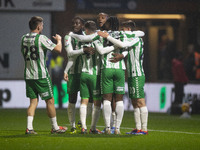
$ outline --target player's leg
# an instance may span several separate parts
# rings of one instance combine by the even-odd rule
[[[89,99],[87,98],[88,99],[84,98],[82,100],[81,98],[80,112],[80,119],[82,126],[81,133],[83,134],[87,133],[86,119],[87,117],[87,107]]]
[[[145,103],[144,94],[144,89],[145,77],[143,76],[138,76],[140,77],[136,77],[130,78],[128,80],[129,92],[129,96],[132,100],[132,102],[134,109],[134,115],[136,127],[137,128],[130,132],[128,134],[148,134],[147,129],[148,111]]]
[[[89,102],[87,106],[87,116],[90,116],[92,114],[93,102],[93,98],[91,96],[89,99]]]
[[[57,123],[56,116],[56,112],[54,104],[54,98],[52,98],[45,100],[46,104],[46,106],[47,114],[50,119],[52,127],[52,129],[58,130],[59,128],[58,124]]]
[[[96,126],[99,119],[101,108],[101,104],[102,100],[101,102],[102,99],[100,93],[100,76],[99,76],[94,75],[90,77],[93,78],[89,81],[91,81],[90,84],[90,89],[91,89],[90,93],[92,93],[93,100],[94,104],[94,107],[92,113],[92,117],[91,126],[90,133],[95,134],[101,134],[102,132],[100,130],[96,129]]]
[[[145,103],[145,99],[143,98],[141,98],[137,100],[137,103],[140,110],[141,123],[142,131],[144,131],[144,134],[148,134],[147,130],[148,116],[148,111],[147,107]]]
[[[144,90],[145,76],[141,76],[133,78],[135,79],[135,90],[136,88],[135,93],[136,94],[135,98],[137,98],[137,104],[140,110],[141,124],[142,129],[141,133],[144,134],[148,134],[147,130],[148,114],[148,109],[147,109],[144,97]]]
[[[52,127],[51,133],[64,133],[67,129],[67,127],[58,126],[57,121],[56,112],[54,104],[54,99],[52,96],[52,98],[45,100],[46,104],[46,106],[47,114],[50,119],[50,120]]]
[[[115,94],[113,94],[113,98],[111,103],[112,109],[111,122],[111,132],[115,133],[114,132],[116,124],[116,111],[115,113],[116,107],[116,103],[115,96],[116,98]]]
[[[111,93],[107,93],[109,94],[103,94],[103,113],[105,125],[105,133],[107,134],[111,134],[110,127],[110,123],[112,110],[111,106],[112,96],[113,94]]]
[[[67,92],[69,95],[69,102],[67,112],[68,112],[68,116],[71,127],[71,133],[76,133],[76,129],[75,116],[76,110],[75,106],[77,101],[77,92],[79,91],[80,87],[80,74],[73,74],[75,75],[69,74],[68,79],[69,77],[69,81],[67,83]]]
[[[136,125],[135,129],[133,129],[132,131],[125,133],[128,134],[134,134],[141,131],[141,123],[140,110],[137,104],[137,96],[135,90],[136,92],[135,82],[136,84],[135,79],[136,78],[130,78],[132,77],[128,78],[128,86],[129,98],[131,98],[133,109],[134,107],[134,113],[135,127]]]
[[[33,89],[35,89],[35,84],[34,80],[26,80],[26,96],[30,98],[30,104],[27,110],[27,128],[25,133],[28,134],[38,134],[34,131],[33,126],[33,121],[35,113],[36,108],[38,104],[37,92]]]
[[[134,110],[134,116],[135,124],[136,128],[134,128],[138,131],[142,130],[141,129],[141,122],[140,109],[137,102],[138,99],[134,99],[133,97],[132,102],[132,103]]]
[[[83,134],[87,133],[86,119],[87,115],[87,107],[89,100],[90,95],[89,88],[89,77],[91,76],[85,73],[83,73],[81,74],[80,83],[80,94],[81,98],[80,113],[80,118],[82,126],[81,133]]]
[[[111,134],[110,131],[110,120],[112,111],[111,104],[113,93],[113,78],[114,70],[112,69],[102,69],[101,74],[101,92],[103,95],[103,113],[105,124],[105,133],[107,134]]]
[[[44,78],[46,79],[41,79],[37,80],[37,91],[39,94],[42,100],[45,100],[46,104],[46,108],[48,116],[50,119],[50,120],[52,127],[51,133],[64,133],[67,129],[67,127],[58,126],[57,122],[55,106],[54,105],[54,101],[52,87],[52,83],[50,79],[51,78]]]
[[[116,116],[116,123],[115,130],[115,134],[120,134],[120,128],[124,113],[124,109],[123,98],[123,94],[116,94],[116,110],[115,108]]]
[[[96,129],[97,122],[98,122],[101,110],[101,100],[94,100],[94,107],[92,113],[92,117],[91,126],[90,133],[97,134],[101,134],[102,132],[100,130]]]
[[[125,74],[124,70],[119,69],[115,69],[114,84],[114,88],[116,104],[116,110],[115,108],[116,116],[116,123],[115,134],[120,134],[120,128],[124,113],[124,109],[123,96],[125,92]]]
[[[36,108],[38,104],[38,99],[36,98],[34,99],[30,99],[30,104],[27,110],[27,127],[26,134],[38,134],[34,131],[33,126],[33,121],[35,113]]]
[[[74,94],[69,94],[69,102],[67,111],[68,115],[68,117],[71,127],[71,132],[77,132],[75,131],[76,127],[75,118],[76,108],[75,108],[77,97],[77,93],[72,93]]]

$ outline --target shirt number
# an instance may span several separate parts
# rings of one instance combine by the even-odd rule
[[[33,60],[38,60],[39,56],[39,54],[36,46],[32,45],[29,49],[28,46],[24,46],[24,56],[26,61],[30,61],[30,59]]]

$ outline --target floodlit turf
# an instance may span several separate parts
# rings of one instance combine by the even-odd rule
[[[105,150],[109,149],[114,150],[128,150],[126,149],[134,150],[132,149],[141,150],[200,150],[200,115],[192,115],[192,118],[188,119],[180,119],[178,115],[174,116],[166,114],[154,113],[149,113],[149,124],[148,122],[149,135],[138,136],[126,135],[125,133],[129,131],[134,127],[134,123],[133,112],[125,112],[123,120],[121,127],[121,131],[122,135],[81,135],[80,132],[74,135],[69,134],[69,132],[64,134],[54,135],[49,134],[51,129],[50,122],[46,114],[46,110],[42,109],[37,109],[36,114],[34,121],[34,128],[38,133],[38,135],[25,135],[26,123],[26,109],[0,109],[0,150],[10,150],[8,149],[21,150],[26,149],[30,150],[34,149],[43,150],[75,150],[73,149],[82,150]],[[68,121],[67,113],[66,109],[57,110],[57,118],[59,125],[66,125],[70,128]],[[102,130],[104,123],[101,115],[98,125],[98,129]],[[89,131],[90,125],[91,117],[89,117],[87,121]],[[79,118],[77,109],[77,119]]]

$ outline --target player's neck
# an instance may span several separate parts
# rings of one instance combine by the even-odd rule
[[[38,30],[31,30],[31,33],[35,33],[40,34]]]

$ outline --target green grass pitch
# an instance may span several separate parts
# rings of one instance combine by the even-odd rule
[[[34,128],[38,134],[36,135],[25,135],[26,123],[26,109],[0,109],[0,150],[25,150],[23,149],[32,150],[100,150],[146,150],[200,150],[200,115],[194,115],[189,119],[180,119],[178,115],[171,115],[160,113],[149,113],[149,119],[148,124],[149,134],[137,136],[127,135],[125,133],[131,130],[135,126],[134,121],[133,112],[125,112],[123,120],[121,127],[121,131],[122,135],[83,135],[79,133],[72,135],[68,132],[64,134],[51,135],[50,132],[51,128],[50,121],[47,116],[45,109],[36,109],[36,115],[34,119]],[[67,115],[67,109],[57,109],[57,119],[59,125],[65,125],[70,128]],[[104,125],[102,114],[98,123],[98,129],[102,130]],[[90,127],[91,117],[88,117],[87,122],[88,130]],[[79,113],[77,108],[76,118],[78,122],[79,117]]]

